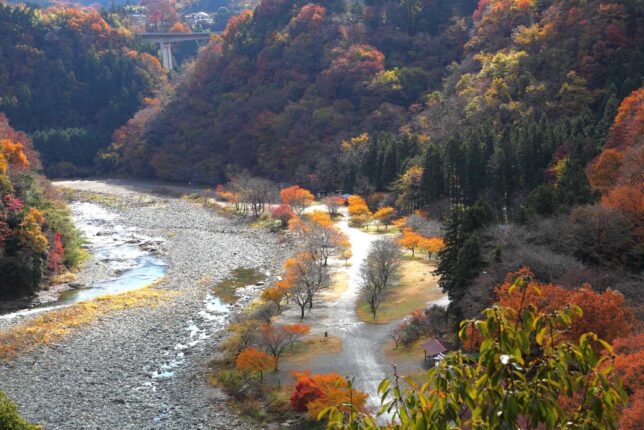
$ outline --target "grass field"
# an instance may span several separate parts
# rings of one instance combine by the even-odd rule
[[[400,271],[400,279],[398,285],[394,286],[378,310],[375,321],[367,303],[360,299],[356,310],[359,317],[364,322],[376,324],[385,324],[404,317],[417,308],[423,308],[427,302],[441,298],[443,295],[433,274],[434,266],[424,258],[404,258]]]
[[[322,355],[335,354],[342,350],[342,342],[340,338],[334,336],[330,336],[326,339],[322,336],[316,336],[305,339],[297,345],[283,357],[281,361],[293,364],[296,363],[305,363]]]
[[[107,313],[128,308],[157,306],[177,294],[170,291],[157,289],[153,287],[168,280],[162,279],[149,286],[134,291],[118,294],[101,296],[91,300],[74,304],[63,308],[46,312],[17,326],[0,332],[0,359],[8,360],[20,354],[32,350],[41,345],[59,340],[68,334],[74,328],[91,323]]]

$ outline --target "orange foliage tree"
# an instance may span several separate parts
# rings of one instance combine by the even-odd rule
[[[373,217],[377,220],[379,224],[385,225],[385,231],[387,230],[388,226],[392,224],[396,216],[396,212],[394,208],[390,207],[384,207],[379,209],[374,213]]]
[[[280,191],[280,197],[283,203],[289,205],[298,215],[302,215],[304,209],[310,205],[314,200],[313,194],[309,191],[296,185],[285,188]]]
[[[634,91],[627,97],[621,103],[616,117],[610,132],[607,144],[608,148],[623,148],[632,146],[636,143],[637,139],[641,139],[644,134],[644,88]]]
[[[362,226],[370,220],[372,214],[368,207],[366,201],[362,197],[355,195],[348,197],[348,211],[351,218],[351,223],[357,226]]]
[[[589,182],[593,187],[603,191],[609,189],[615,185],[617,178],[618,171],[622,165],[624,156],[622,152],[612,148],[608,148],[601,153],[593,164],[589,173]]]
[[[423,236],[415,232],[409,228],[404,228],[402,233],[402,237],[399,239],[398,243],[405,248],[412,252],[412,257],[416,256],[415,255],[415,250],[419,247],[423,240]]]
[[[281,302],[287,294],[287,289],[282,285],[284,284],[280,284],[273,287],[269,287],[263,290],[261,296],[262,300],[273,303],[276,305],[278,312],[281,311]]]
[[[263,372],[276,368],[275,358],[267,353],[258,350],[254,348],[249,348],[240,352],[236,358],[235,363],[235,367],[242,372],[258,372],[260,376],[260,379],[263,379]]]
[[[635,228],[635,232],[640,241],[644,239],[644,184],[636,184],[634,185],[623,185],[615,187],[602,197],[601,202],[602,206],[619,210],[629,219]]]
[[[310,332],[310,326],[302,323],[288,324],[277,326],[273,324],[263,323],[261,327],[262,341],[267,351],[274,359],[274,369],[277,370],[278,368],[279,359],[286,351]]]
[[[428,254],[428,258],[431,259],[432,254],[436,253],[443,249],[445,245],[443,239],[439,237],[433,237],[429,238],[422,236],[422,237],[418,246]]]
[[[327,374],[310,374],[310,372],[297,372],[293,374],[297,379],[293,393],[290,399],[293,409],[299,412],[307,412],[309,417],[316,420],[320,412],[329,407],[340,406],[341,410],[349,411],[349,405],[358,410],[364,411],[367,397],[367,394],[354,389],[350,383],[340,375],[335,373]]]
[[[642,174],[642,167],[644,163],[644,154],[642,148],[644,140],[644,88],[635,91],[623,100],[609,134],[606,146],[602,153],[590,164],[588,174],[591,185],[604,193],[608,193],[617,185],[632,185],[641,190],[643,181]]]
[[[629,402],[625,409],[621,412],[620,427],[621,430],[639,430],[644,419],[644,332],[633,336],[616,339],[613,345],[615,356],[615,369],[623,384],[625,389],[629,395]]]
[[[589,332],[597,334],[600,338],[610,342],[619,337],[630,334],[633,330],[634,316],[633,310],[624,304],[624,298],[621,293],[609,289],[601,293],[595,292],[586,284],[580,288],[569,290],[559,285],[540,283],[534,279],[534,275],[529,268],[524,267],[514,273],[509,273],[504,283],[498,286],[496,290],[499,305],[515,310],[519,310],[530,304],[534,305],[538,310],[548,313],[560,310],[570,305],[575,305],[582,309],[583,314],[573,320],[570,329],[565,331],[569,341],[577,341],[582,334]],[[523,288],[512,288],[513,281],[518,278],[522,278],[524,283]]]

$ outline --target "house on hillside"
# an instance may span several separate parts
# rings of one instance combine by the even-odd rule
[[[445,358],[445,354],[451,350],[450,345],[443,341],[436,339],[431,339],[421,345],[424,351],[424,362],[427,367],[439,365],[438,364],[441,360]]]

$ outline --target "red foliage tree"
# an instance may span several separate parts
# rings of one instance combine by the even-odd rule
[[[61,237],[60,232],[56,232],[54,243],[50,247],[48,255],[48,261],[47,261],[49,269],[54,273],[57,274],[61,272],[63,268],[64,250],[63,245],[61,241]]]
[[[639,430],[644,419],[644,332],[633,336],[616,339],[613,345],[615,356],[615,369],[617,374],[621,379],[625,389],[629,395],[629,402],[626,408],[622,412],[622,416],[620,420],[620,428],[623,430]]]
[[[552,312],[562,309],[570,304],[579,306],[583,312],[582,316],[574,320],[570,329],[566,331],[570,341],[577,341],[581,335],[587,332],[594,332],[601,338],[609,342],[627,333],[631,333],[633,329],[634,315],[633,310],[625,305],[623,294],[609,289],[601,293],[594,292],[587,283],[580,288],[572,290],[566,289],[559,285],[548,283],[540,283],[536,281],[534,275],[529,268],[525,267],[516,272],[508,274],[504,283],[497,287],[496,291],[499,305],[513,309],[518,310],[530,304],[535,306],[539,311]],[[513,288],[514,280],[518,278],[523,278],[524,284],[521,288]]]
[[[271,210],[271,215],[272,219],[280,221],[283,228],[286,228],[288,225],[290,220],[294,218],[295,216],[294,212],[288,204],[283,204]]]
[[[323,396],[324,393],[320,387],[316,385],[315,381],[310,377],[304,376],[297,379],[293,393],[290,398],[291,405],[294,410],[301,413],[306,412],[308,403]]]

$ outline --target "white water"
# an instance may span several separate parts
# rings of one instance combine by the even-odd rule
[[[120,221],[120,216],[115,212],[94,203],[86,202],[75,202],[70,205],[73,221],[86,238],[86,246],[93,257],[94,261],[107,266],[109,277],[95,282],[86,288],[71,290],[63,293],[58,301],[30,309],[25,309],[5,315],[0,315],[0,319],[12,319],[62,307],[75,302],[89,300],[102,295],[120,293],[141,288],[163,277],[168,267],[162,260],[142,248],[146,246],[159,246],[164,240],[139,234],[134,227],[125,227]]]

